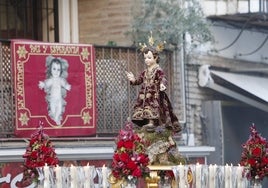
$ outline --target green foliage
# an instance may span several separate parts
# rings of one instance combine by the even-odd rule
[[[180,43],[181,45],[185,37],[183,37],[186,33],[191,36],[191,45],[194,46],[212,40],[212,36],[207,23],[200,4],[198,0],[186,0],[183,4],[178,0],[143,0],[144,4],[141,10],[133,9],[133,13],[134,19],[132,25],[132,30],[126,34],[131,34],[134,45],[136,45],[141,42],[144,43],[148,43],[148,37],[152,30],[153,36],[156,40],[165,40],[169,46],[169,48],[179,47]]]
[[[107,46],[117,46],[117,43],[114,41],[108,41],[107,44]]]

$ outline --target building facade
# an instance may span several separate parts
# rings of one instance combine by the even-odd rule
[[[259,76],[266,79],[267,58],[264,55],[266,47],[265,40],[261,40],[266,33],[255,28],[251,30],[247,30],[248,34],[233,46],[227,50],[218,51],[213,49],[218,49],[232,43],[239,34],[243,24],[238,27],[230,28],[230,25],[217,25],[218,20],[210,19],[213,24],[211,28],[216,40],[216,45],[203,46],[192,52],[185,52],[185,55],[178,52],[173,54],[172,59],[171,85],[175,92],[170,92],[175,108],[176,113],[180,114],[180,121],[184,128],[182,134],[178,135],[177,140],[182,153],[188,156],[205,156],[208,163],[215,163],[219,164],[232,163],[237,163],[240,157],[239,153],[240,146],[246,138],[249,131],[248,126],[252,123],[260,124],[260,130],[264,130],[267,121],[263,109],[259,109],[259,103],[266,105],[262,98],[250,93],[249,90],[241,90],[241,86],[234,83],[229,83],[219,76],[211,75],[214,81],[222,86],[228,87],[228,91],[234,91],[248,98],[244,101],[240,100],[232,93],[200,86],[199,81],[200,68],[203,65],[209,65],[211,70],[232,73],[242,71],[248,75]],[[49,31],[39,39],[48,42],[75,43],[81,43],[99,45],[113,45],[127,47],[131,46],[133,42],[126,32],[130,30],[133,17],[137,10],[142,10],[142,5],[141,1],[122,0],[67,0],[69,1],[61,0],[56,1],[48,0],[47,3],[52,5],[56,11],[59,19],[51,29],[47,26],[43,26],[43,30]],[[206,0],[201,2],[206,16],[213,15],[234,15],[238,13],[242,13],[259,12],[259,1],[212,1]],[[112,153],[113,137],[107,135],[101,139],[97,138],[85,139],[86,145],[89,144],[90,150],[105,145],[107,146],[105,153],[100,154],[105,159],[110,158]],[[237,56],[242,53],[241,49],[247,52],[246,46],[250,47],[252,44],[252,36],[256,37],[254,41],[260,40],[259,45],[262,50],[254,49],[259,52],[253,55]],[[65,155],[66,159],[70,159],[69,154],[75,159],[75,151]],[[80,145],[81,141],[69,139],[75,144],[75,148]],[[228,149],[230,144],[234,146],[231,153]],[[62,144],[58,142],[59,151],[62,152],[61,148]],[[247,103],[247,99],[255,100],[252,103]],[[241,129],[243,129],[242,137],[238,134]],[[233,151],[237,151],[235,157],[232,156]],[[91,156],[99,156],[95,153],[90,153]],[[249,48],[249,52],[255,50]],[[21,149],[25,144],[21,143]],[[267,12],[265,9],[260,12]]]

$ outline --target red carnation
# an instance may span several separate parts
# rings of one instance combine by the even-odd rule
[[[255,166],[255,159],[251,158],[249,159],[248,160],[248,164],[250,164],[250,166]]]
[[[142,173],[141,169],[138,167],[133,171],[132,176],[137,177],[141,177]]]
[[[262,149],[259,147],[257,147],[252,150],[252,155],[255,157],[260,157],[262,153]]]
[[[32,153],[30,155],[31,158],[36,159],[38,156],[38,152],[36,151],[32,151]]]
[[[148,164],[149,163],[149,159],[147,155],[143,154],[139,154],[139,161],[143,164]]]
[[[268,156],[262,158],[262,161],[264,164],[268,164]],[[268,170],[268,167],[267,168]]]
[[[123,140],[119,140],[117,144],[117,148],[120,148],[124,146],[124,141]]]
[[[137,168],[137,166],[135,162],[131,160],[131,161],[128,162],[126,166],[128,169],[133,170]]]
[[[132,141],[127,141],[124,143],[124,147],[127,149],[132,150],[134,145]]]
[[[129,154],[127,153],[122,153],[120,156],[121,161],[125,163],[127,163],[130,159]]]
[[[115,159],[113,160],[119,161],[120,157],[118,153],[115,153],[113,158]]]

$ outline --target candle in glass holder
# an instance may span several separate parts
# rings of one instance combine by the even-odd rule
[[[47,164],[45,164],[44,169],[44,187],[49,187],[49,166],[48,168]]]
[[[201,188],[202,183],[201,182],[201,166],[198,162],[196,165],[196,171],[195,169],[196,177],[196,188]]]
[[[70,169],[71,181],[71,188],[76,188],[77,182],[77,170],[75,166],[71,165]]]
[[[224,172],[225,176],[224,174],[224,180],[225,188],[229,188],[230,186],[230,178],[231,174],[230,167],[227,163],[224,168]]]
[[[62,188],[62,178],[61,167],[60,167],[57,165],[55,169],[56,177],[56,187],[58,188]]]
[[[84,172],[85,176],[84,188],[90,188],[90,169],[88,163],[87,165],[83,167]]]
[[[216,173],[217,165],[209,165],[209,188],[215,188],[216,186],[216,178],[215,180],[216,176]]]
[[[231,163],[230,170],[230,177],[229,188],[233,188],[233,181],[235,181],[233,175],[234,175],[233,172],[233,166]]]
[[[179,174],[179,188],[185,188],[185,180],[186,182],[185,177],[184,165],[180,164],[179,166],[178,164]]]
[[[102,171],[102,175],[103,177],[102,182],[103,188],[107,188],[107,167],[104,165],[103,164]]]
[[[243,169],[240,165],[241,164],[239,164],[236,171],[237,181],[237,188],[242,188],[243,186],[242,181],[243,181],[242,177],[242,173]]]
[[[233,174],[234,176],[233,171],[233,165],[231,164],[230,166],[226,165],[225,168],[225,188],[233,188],[233,177],[234,179]]]

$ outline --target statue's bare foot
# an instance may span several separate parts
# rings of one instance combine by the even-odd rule
[[[143,126],[143,128],[148,132],[154,132],[155,130],[155,126],[151,123],[149,123]]]

